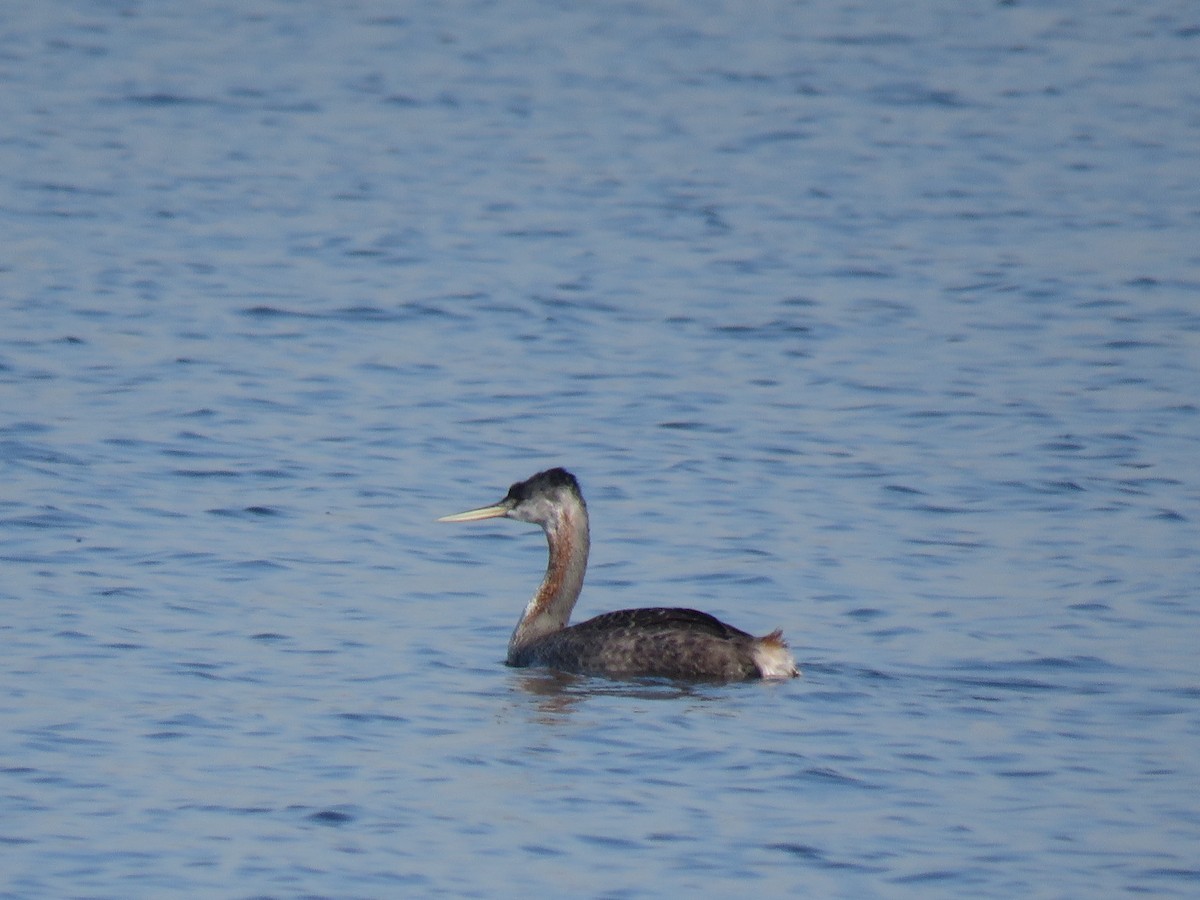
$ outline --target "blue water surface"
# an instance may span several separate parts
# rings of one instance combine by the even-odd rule
[[[328,896],[1081,897],[1200,894],[1200,402],[1200,10],[1188,3],[732,3],[48,2],[10,6],[0,18],[0,895],[13,897]],[[783,627],[805,674],[790,683],[696,686],[583,679],[502,666],[507,638],[545,563],[542,536],[517,522],[436,525],[436,516],[497,500],[510,483],[554,464],[578,474],[592,511],[593,554],[579,615],[641,605],[695,605],[757,634]]]

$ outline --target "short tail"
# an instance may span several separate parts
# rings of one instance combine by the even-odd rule
[[[783,679],[797,676],[799,671],[782,635],[782,631],[778,629],[763,637],[756,638],[752,647],[752,656],[762,678],[767,679]]]

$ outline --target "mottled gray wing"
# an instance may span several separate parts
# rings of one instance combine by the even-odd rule
[[[707,614],[695,610],[672,608],[644,608],[607,613],[549,635],[509,662],[514,665],[543,665],[568,671],[592,674],[731,680],[756,677],[758,673],[752,654],[753,637]]]
[[[572,626],[572,630],[578,630],[583,633],[610,631],[628,628],[651,630],[662,629],[692,631],[726,639],[737,638],[751,638],[749,634],[725,623],[708,613],[686,608],[637,608],[606,613]]]

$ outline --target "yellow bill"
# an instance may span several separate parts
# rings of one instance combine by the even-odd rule
[[[437,518],[437,522],[469,522],[505,516],[510,511],[510,507],[502,503],[470,510]]]

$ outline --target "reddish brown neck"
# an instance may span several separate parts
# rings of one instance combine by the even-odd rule
[[[550,634],[566,627],[583,584],[590,546],[588,519],[586,509],[580,502],[562,506],[554,520],[543,526],[548,540],[549,559],[545,575],[539,587],[526,608],[511,638],[508,652],[510,660],[522,649]]]

